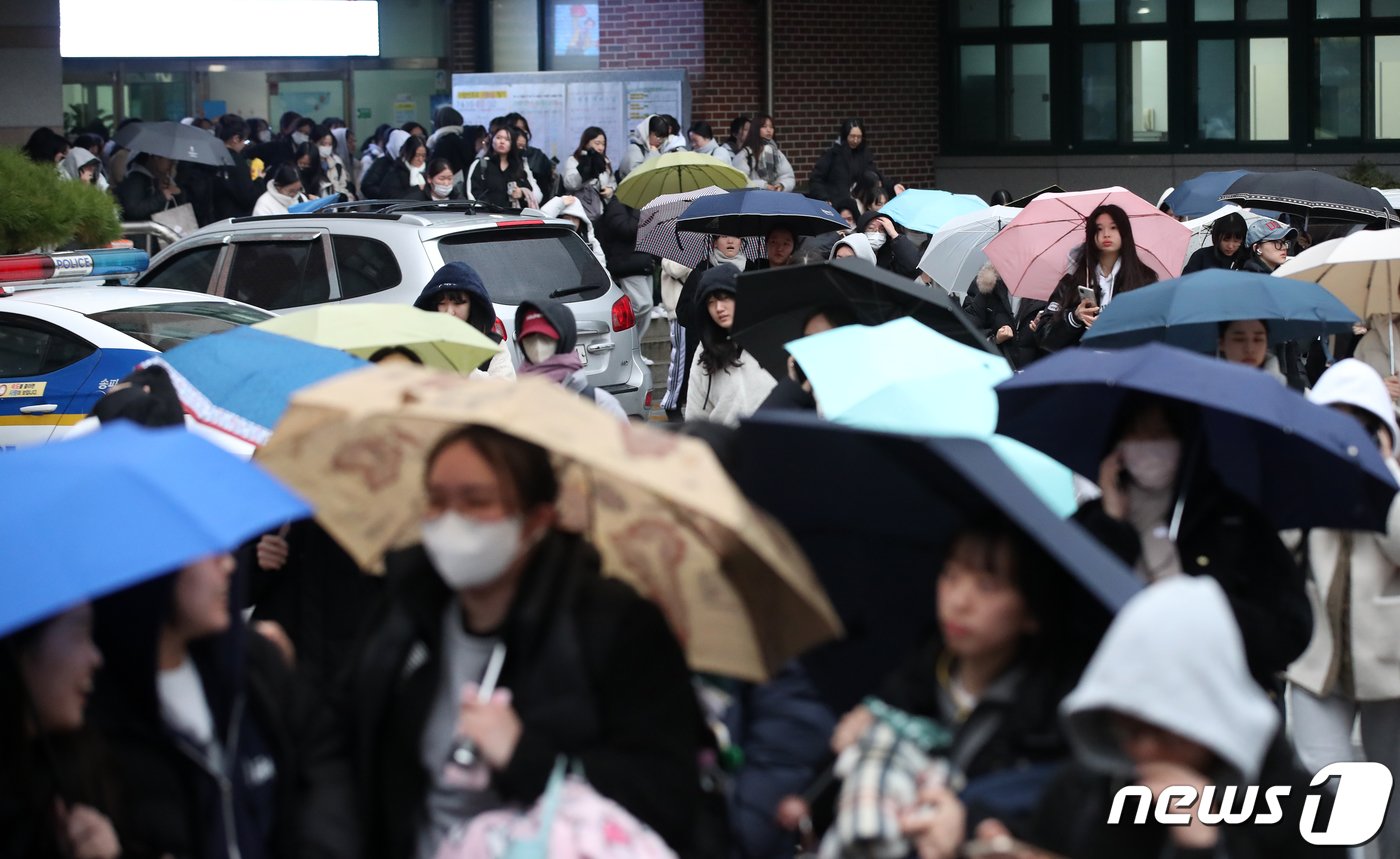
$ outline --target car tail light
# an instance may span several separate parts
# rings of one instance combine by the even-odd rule
[[[645,396],[644,404],[644,408],[650,410],[653,405],[653,392],[649,390]]]
[[[497,317],[494,322],[492,328],[493,332],[499,337],[501,342],[504,343],[508,339],[506,327],[501,319]]]
[[[541,219],[519,219],[521,220],[499,221],[495,225],[502,228],[544,225],[545,221]]]
[[[629,297],[624,295],[612,305],[612,331],[619,332],[632,328],[636,325],[636,317]]]

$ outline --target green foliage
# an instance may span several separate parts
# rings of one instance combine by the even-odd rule
[[[20,253],[39,247],[56,247],[75,242],[85,247],[101,246],[122,235],[115,203],[108,194],[89,184],[63,179],[54,167],[34,163],[16,149],[0,149],[0,234],[0,254]]]
[[[108,130],[112,128],[114,117],[93,106],[80,103],[70,104],[64,114],[64,126],[70,135],[85,133],[94,122],[101,122]]]
[[[1400,187],[1400,181],[1392,174],[1381,169],[1373,162],[1363,156],[1346,172],[1342,174],[1342,178],[1363,186],[1385,189]]]

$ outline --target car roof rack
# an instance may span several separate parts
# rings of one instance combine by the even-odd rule
[[[437,211],[494,214],[514,214],[515,212],[503,209],[487,202],[474,200],[446,200],[442,201],[381,199],[349,201],[329,204],[318,209],[315,213],[371,213],[384,215],[405,212]]]

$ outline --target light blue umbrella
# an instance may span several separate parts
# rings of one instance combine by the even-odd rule
[[[791,342],[786,346],[811,383],[824,417],[834,422],[874,430],[922,436],[970,437],[988,441],[1006,463],[1060,516],[1067,516],[1077,508],[1071,471],[1047,456],[1015,440],[995,435],[998,416],[996,385],[1014,375],[1003,357],[962,345],[906,317],[877,326],[846,326]]]
[[[929,234],[936,233],[945,223],[954,218],[989,208],[987,203],[975,195],[957,194],[938,190],[910,189],[898,195],[879,210],[880,214],[888,216],[896,223],[908,229]]]

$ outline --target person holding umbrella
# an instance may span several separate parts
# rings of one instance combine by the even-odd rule
[[[1221,268],[1233,270],[1242,268],[1249,259],[1248,254],[1244,252],[1244,242],[1248,230],[1243,216],[1237,212],[1231,212],[1211,222],[1211,244],[1194,252],[1181,271],[1183,275],[1211,268]]]
[[[129,161],[124,177],[118,185],[115,193],[125,221],[147,221],[154,213],[185,203],[180,187],[175,183],[175,172],[178,162],[161,156],[140,152]]]
[[[703,419],[734,426],[757,410],[776,386],[776,380],[729,335],[733,326],[738,270],[731,265],[719,265],[708,270],[701,276],[695,298],[700,348],[696,351],[689,374],[685,416],[687,420]]]
[[[1282,384],[1287,384],[1287,379],[1280,369],[1277,355],[1269,351],[1269,327],[1265,320],[1239,320],[1218,323],[1220,332],[1218,351],[1219,356],[1227,361],[1259,369],[1278,380]]]
[[[1085,238],[1076,255],[1072,256],[1070,272],[1061,279],[1047,308],[1050,312],[1037,331],[1040,347],[1049,353],[1077,344],[1087,329],[1092,326],[1102,308],[1108,305],[1116,295],[1154,283],[1159,279],[1157,273],[1139,259],[1129,217],[1120,206],[1107,204],[1095,208],[1085,220]]]
[[[486,286],[474,268],[464,262],[454,261],[446,264],[435,273],[413,304],[419,309],[449,314],[470,325],[497,343],[503,342],[505,331],[503,327],[497,330],[498,320]],[[473,371],[472,376],[502,379],[514,379],[516,374],[509,352],[503,349],[490,359],[486,368]]]

